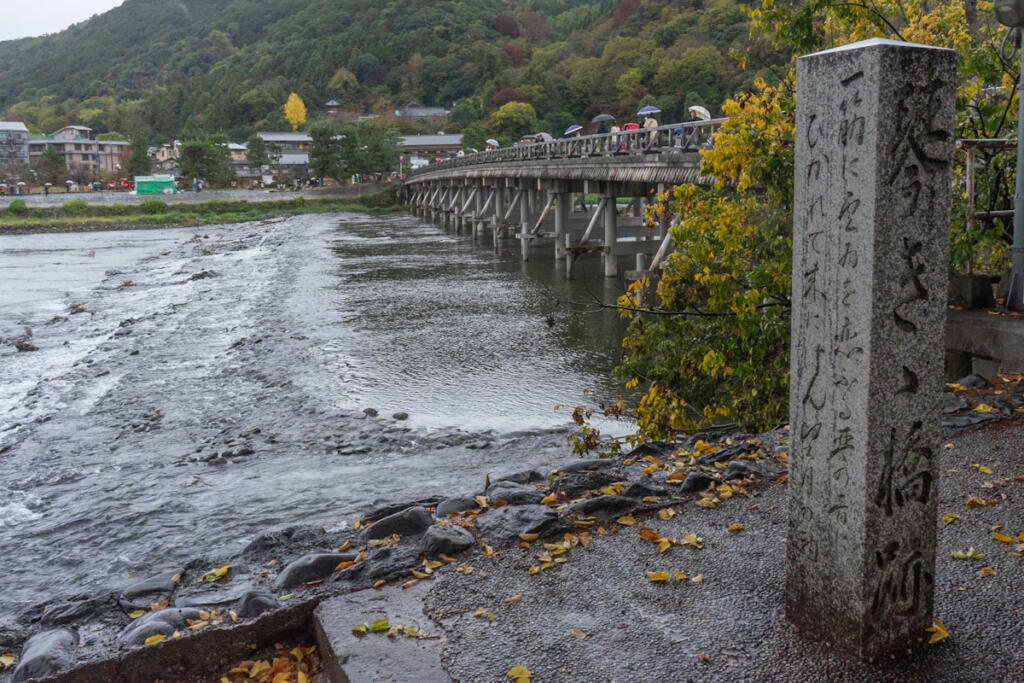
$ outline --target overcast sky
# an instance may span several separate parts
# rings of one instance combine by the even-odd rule
[[[85,20],[95,14],[100,14],[121,4],[124,0],[3,0],[2,4],[0,24],[0,40],[4,40],[59,32],[72,24]]]

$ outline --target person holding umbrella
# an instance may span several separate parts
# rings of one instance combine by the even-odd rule
[[[495,139],[492,138],[485,140],[486,150],[491,150],[500,148],[500,143]]]
[[[581,136],[581,132],[584,126],[577,124],[573,124],[566,128],[563,134],[563,137],[568,138],[574,138],[573,142],[568,147],[566,153],[567,156],[573,156],[576,152],[579,146],[578,140]]]
[[[648,144],[644,151],[649,151],[657,148],[658,138],[658,133],[657,129],[659,124],[654,115],[660,113],[660,109],[654,106],[649,106],[642,107],[638,112],[638,116],[644,116],[643,128],[651,130],[648,136]]]
[[[610,133],[606,125],[610,121],[614,130],[610,132],[618,132],[618,128],[614,124],[615,120],[614,116],[607,114],[599,114],[592,119],[592,123],[596,123],[600,124],[595,134],[604,135]],[[606,141],[601,141],[601,149],[607,148],[610,152],[614,145],[614,137],[608,143],[606,147]]]
[[[703,121],[707,121],[711,119],[711,115],[708,109],[699,105],[693,105],[688,108],[689,122]],[[686,145],[688,149],[695,149],[701,146],[702,140],[702,131],[695,127],[692,135]],[[710,141],[710,135],[707,140]]]

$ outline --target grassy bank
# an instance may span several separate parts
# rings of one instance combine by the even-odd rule
[[[91,204],[81,199],[68,200],[60,206],[34,208],[15,201],[5,209],[0,209],[0,235],[45,231],[51,232],[203,225],[255,221],[301,214],[327,213],[340,211],[374,213],[387,213],[399,210],[390,191],[374,195],[362,195],[350,198],[330,197],[309,199],[302,197],[292,199],[252,202],[244,200],[232,201],[216,199],[194,204],[170,204],[158,199],[150,199],[135,203]]]

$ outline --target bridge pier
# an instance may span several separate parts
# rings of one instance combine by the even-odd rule
[[[528,232],[530,228],[530,201],[532,190],[524,184],[520,186],[519,215],[521,257],[523,261],[529,261],[529,243]]]
[[[604,276],[609,277],[616,277],[618,273],[617,264],[617,220],[618,216],[614,189],[610,187],[601,194],[605,197],[604,216],[604,250],[603,254],[604,268]]]

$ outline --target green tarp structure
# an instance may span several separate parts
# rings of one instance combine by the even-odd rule
[[[173,194],[177,192],[172,176],[138,176],[134,178],[135,184],[135,188],[138,195]]]

